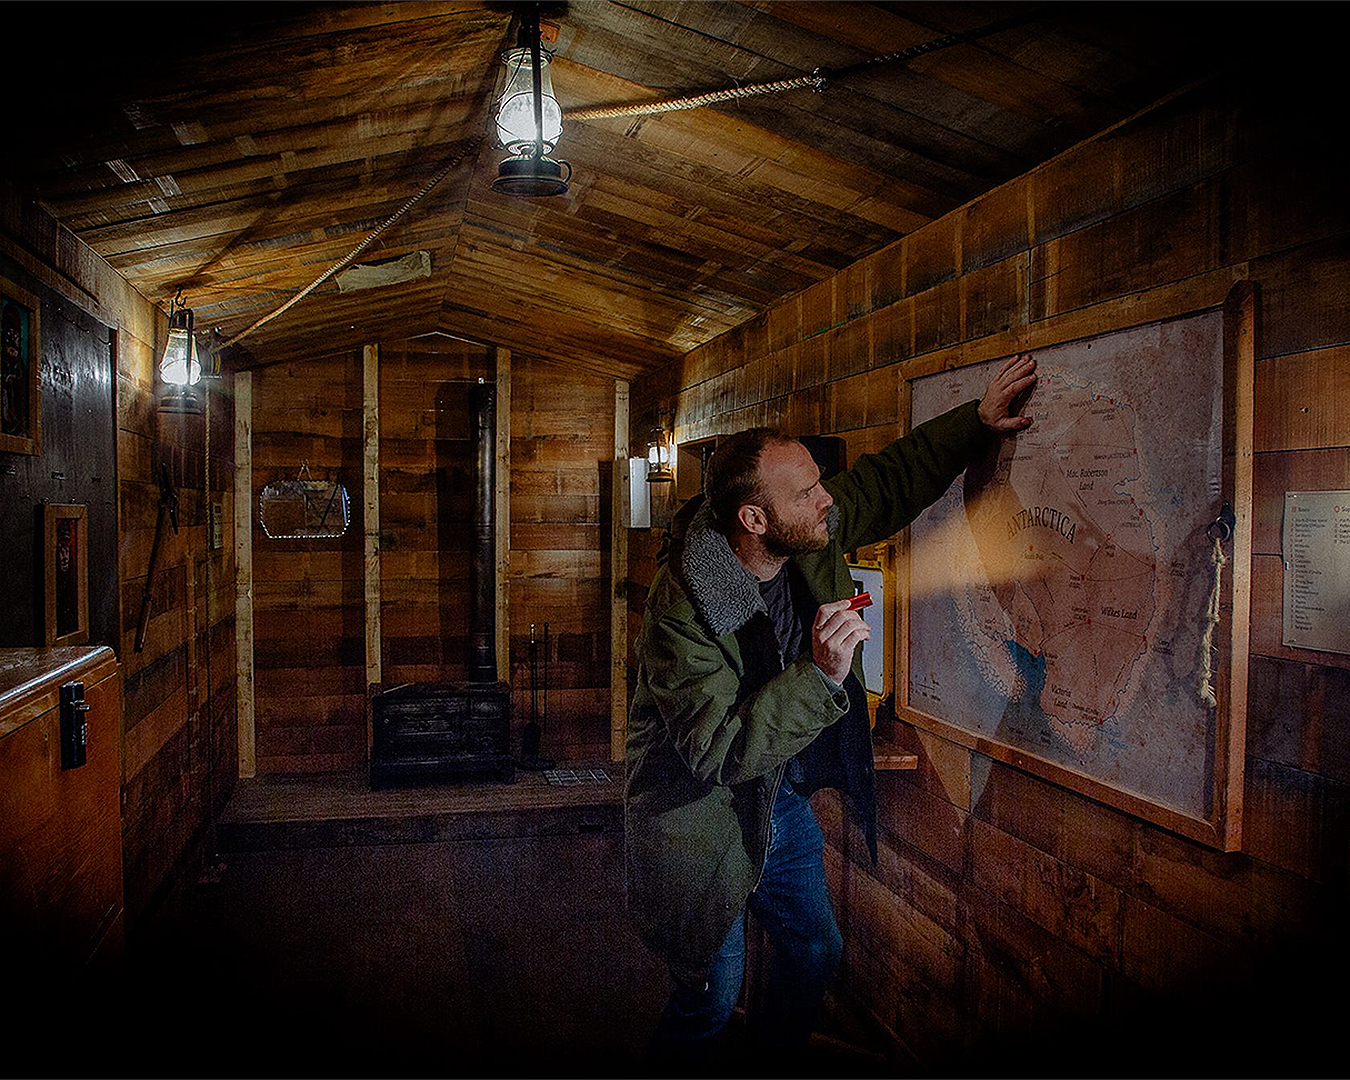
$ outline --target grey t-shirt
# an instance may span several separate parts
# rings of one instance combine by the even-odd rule
[[[803,619],[793,598],[790,579],[789,564],[785,562],[775,577],[766,582],[759,582],[759,588],[775,630],[780,647],[784,666],[788,665],[801,654],[803,642]]]
[[[785,563],[776,576],[766,582],[759,582],[759,588],[774,626],[785,666],[791,663],[809,648],[810,638],[806,628],[814,618],[815,606],[805,595],[807,591],[804,582],[795,581],[789,563]],[[803,778],[799,761],[794,757],[788,763],[785,777],[795,787],[800,786]]]

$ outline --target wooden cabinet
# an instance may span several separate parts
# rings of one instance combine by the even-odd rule
[[[113,651],[106,647],[0,649],[0,940],[5,941],[3,967],[53,980],[118,961],[121,957],[123,904],[120,805],[122,714],[120,673]],[[86,711],[67,705],[67,734],[84,726],[83,762],[69,737],[63,764],[62,697],[72,698],[75,684],[81,684]]]

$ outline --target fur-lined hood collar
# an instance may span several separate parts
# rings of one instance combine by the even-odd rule
[[[757,613],[767,613],[757,578],[742,565],[735,555],[726,536],[714,527],[708,502],[700,500],[681,537],[677,535],[674,549],[685,588],[697,612],[715,634],[719,636],[739,629]],[[832,506],[828,512],[827,527],[832,537],[838,522],[838,506]]]

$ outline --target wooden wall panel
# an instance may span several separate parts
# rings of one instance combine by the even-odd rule
[[[366,750],[364,703],[365,636],[363,551],[362,354],[346,355],[253,369],[252,535],[254,574],[255,747],[259,774],[340,771],[364,766]],[[296,478],[305,465],[314,479],[337,478],[348,488],[351,524],[342,538],[293,540],[268,537],[261,526],[257,510],[261,489],[270,482]],[[332,687],[332,670],[340,671],[341,690]]]
[[[292,475],[307,460],[313,475],[339,475],[352,495],[353,519],[348,535],[336,540],[271,541],[256,526],[253,534],[258,770],[292,773],[345,771],[365,767],[366,633],[362,511],[362,359],[356,355],[255,368],[253,498],[265,482]],[[516,727],[529,719],[529,624],[536,623],[541,677],[544,622],[550,627],[549,691],[543,750],[560,760],[605,760],[610,753],[610,612],[605,584],[614,435],[614,380],[572,372],[516,354],[510,360],[510,510],[505,637]],[[472,389],[477,380],[496,377],[491,348],[438,334],[379,343],[379,615],[382,683],[463,680],[468,672],[474,460]]]
[[[782,304],[631,387],[634,418],[674,413],[679,440],[740,429],[758,415],[778,416],[790,432],[841,433],[851,458],[895,432],[898,378],[958,363],[982,336],[1017,344],[1052,331],[1088,335],[1126,310],[1157,319],[1155,298],[1170,289],[1205,306],[1220,302],[1232,280],[1251,279],[1259,288],[1245,838],[1241,852],[1221,853],[933,736],[898,725],[895,740],[920,759],[917,772],[879,776],[880,853],[875,866],[837,796],[823,792],[813,800],[827,838],[826,867],[846,944],[838,992],[932,1070],[1024,1061],[999,1054],[1036,1048],[1033,1068],[1072,1067],[1073,1054],[1114,1043],[1130,1063],[1137,1026],[1197,1040],[1195,1062],[1211,1062],[1218,1029],[1328,1015],[1312,988],[1315,971],[1350,954],[1341,915],[1350,884],[1350,658],[1281,646],[1280,521],[1285,490],[1350,487],[1349,228],[1328,143],[1292,132],[1282,140],[1276,113],[1249,82],[1220,80],[1193,90],[995,190]],[[630,643],[654,569],[658,530],[629,538]],[[760,365],[790,357],[794,373],[790,399]]]
[[[19,198],[9,185],[0,181],[0,252],[61,296],[64,303],[116,330],[116,350],[106,378],[113,389],[116,418],[118,569],[121,588],[113,642],[124,678],[122,820],[124,887],[128,933],[132,936],[150,920],[162,900],[181,882],[193,879],[207,856],[208,821],[228,800],[237,774],[234,673],[233,532],[230,510],[233,462],[233,394],[228,380],[202,382],[209,399],[207,416],[185,417],[158,413],[155,367],[168,323],[162,310],[132,288],[112,267],[35,204]],[[180,533],[166,537],[152,589],[151,618],[143,651],[133,650],[139,601],[145,581],[158,504],[157,471],[167,465],[180,498]],[[223,547],[210,549],[207,513],[212,502],[223,503]],[[106,462],[95,471],[107,482]]]
[[[381,344],[379,390],[380,465],[381,627],[384,658],[382,682],[393,684],[414,681],[459,681],[467,678],[470,655],[470,608],[475,478],[475,417],[472,393],[480,377],[492,385],[495,372],[491,348],[439,335],[431,335],[406,341]]]
[[[607,581],[613,501],[612,467],[615,450],[615,380],[569,370],[516,353],[512,362],[510,613],[510,663],[513,711],[517,726],[530,720],[530,624],[534,625],[541,708],[543,703],[543,631],[547,622],[550,636],[547,708],[542,734],[542,753],[561,761],[606,761],[611,756],[611,603]]]

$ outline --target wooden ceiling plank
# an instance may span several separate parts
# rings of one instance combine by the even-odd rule
[[[160,277],[193,281],[195,287],[238,287],[272,273],[283,273],[295,279],[298,287],[315,278],[321,270],[346,255],[356,245],[346,237],[292,247],[281,264],[275,249],[222,238],[210,246],[194,241],[159,247],[151,253],[138,252],[108,260],[113,267],[135,269],[148,280]],[[432,255],[433,275],[446,263],[459,221],[453,220],[395,225],[360,256],[360,262],[373,262],[401,256],[413,250],[426,250]]]
[[[661,22],[656,29],[645,24],[655,21],[627,5],[598,5],[586,8],[587,19],[601,24],[609,35],[602,48],[595,28],[589,28],[582,45],[567,51],[575,61],[619,75],[614,59],[626,55],[622,42],[637,38],[665,65],[654,76],[686,80],[676,84],[679,93],[699,92],[744,81],[775,79],[808,73],[818,67],[863,58],[857,50],[840,51],[837,43],[797,30],[789,24],[778,23],[773,32],[774,57],[749,61],[747,52],[737,43],[715,42],[696,31]],[[899,66],[886,68],[885,96],[859,99],[843,81],[821,95],[798,91],[782,97],[809,102],[802,110],[826,115],[843,129],[861,133],[868,124],[897,123],[913,146],[926,145],[936,160],[952,162],[966,155],[1008,154],[1008,137],[995,127],[988,133],[950,124],[950,115],[965,117],[994,112],[988,102],[973,102],[962,92]],[[715,105],[715,110],[734,115],[751,99]],[[893,119],[869,115],[870,102],[879,100]],[[647,55],[649,69],[655,66]]]
[[[397,138],[329,147],[312,153],[285,158],[284,164],[268,158],[208,172],[171,174],[179,193],[168,196],[156,182],[145,182],[72,197],[43,197],[44,204],[71,228],[79,233],[98,225],[113,225],[164,216],[165,211],[180,212],[292,189],[296,194],[292,198],[305,195],[310,184],[316,181],[331,185],[335,181],[354,178],[367,182],[388,177],[403,178],[406,185],[414,182],[418,171],[428,178],[437,171],[430,162],[420,170],[409,167],[409,151],[426,149],[414,133]],[[449,158],[459,146],[453,143],[444,145],[444,157]],[[158,203],[167,207],[168,211],[149,209]],[[373,151],[365,156],[352,151],[361,149]]]
[[[540,356],[630,378],[661,366],[681,354],[677,351],[624,335],[596,332],[595,325],[564,313],[556,314],[546,310],[523,309],[517,318],[503,317],[465,305],[448,302],[441,312],[440,330],[476,339],[500,343],[523,355]],[[542,319],[554,319],[557,332],[546,337],[540,336],[539,327]]]
[[[100,254],[110,259],[136,251],[150,251],[167,243],[246,233],[259,245],[307,241],[303,234],[321,230],[329,237],[346,236],[376,227],[420,189],[400,172],[384,174],[376,179],[390,183],[363,184],[357,177],[342,177],[306,185],[299,191],[288,190],[187,209],[149,219],[138,219],[81,231],[81,238]],[[442,195],[447,199],[458,190],[451,176]],[[439,199],[418,207],[423,214],[443,204]]]
[[[809,284],[826,276],[832,271],[828,264],[809,263],[791,252],[784,250],[780,232],[779,243],[771,248],[760,247],[758,253],[751,261],[752,267],[770,259],[778,272]],[[471,208],[469,220],[473,225],[481,225],[492,219],[502,222],[515,238],[515,247],[522,250],[527,238],[519,231],[522,227],[520,221],[511,216],[510,207],[502,207],[495,204],[485,204],[477,208]],[[579,274],[587,272],[584,267],[578,269]],[[500,225],[493,231],[500,236]]]
[[[556,285],[544,304],[538,292],[521,291],[511,262],[493,262],[481,257],[472,261],[462,275],[452,275],[452,283],[446,294],[447,299],[469,296],[476,298],[476,306],[489,305],[493,314],[505,319],[520,308],[541,311],[539,336],[555,336],[559,325],[547,312],[566,311],[570,318],[585,318],[594,328],[606,328],[614,334],[630,334],[666,347],[676,344],[672,339],[682,327],[693,321],[724,328],[735,323],[735,318],[719,313],[699,313],[687,306],[666,307],[651,297],[646,305],[633,305],[631,295],[624,309],[615,311],[605,300],[614,298],[615,293],[596,290],[567,290],[564,283]],[[553,307],[559,295],[565,295],[568,303]]]
[[[505,25],[507,16],[486,4],[469,0],[418,0],[416,4],[396,3],[351,3],[304,6],[302,15],[290,15],[292,8],[299,9],[301,5],[266,5],[257,28],[265,30],[269,39],[290,39],[340,33],[375,27],[400,29],[412,22],[471,17]],[[219,27],[223,38],[228,43],[239,24],[232,20]]]
[[[504,44],[505,18],[493,17],[476,25],[455,17],[402,23],[394,33],[382,26],[356,29],[333,34],[277,39],[264,36],[234,48],[200,50],[192,54],[171,49],[160,55],[152,86],[173,88],[138,97],[153,113],[190,110],[239,101],[260,90],[267,94],[285,93],[295,98],[296,104],[363,93],[378,94],[392,72],[406,82],[433,82],[449,73],[468,72],[473,78],[490,66],[494,52]]]
[[[1063,22],[1063,13],[1046,8],[1038,21],[983,37],[976,42],[922,56],[909,63],[911,70],[988,101],[1000,102],[1035,119],[1110,103],[1119,117],[1130,105],[1114,100],[1113,87],[1090,84],[1080,76],[1094,64],[1101,69],[1107,56],[1097,49],[1089,60],[1086,47],[1076,50],[1055,30]],[[944,31],[923,25],[872,4],[846,2],[822,3],[776,3],[755,5],[768,16],[855,47],[871,56],[882,55],[930,40]],[[977,50],[1005,61],[1004,67],[991,70],[987,59],[975,62],[987,70],[980,80],[972,80],[960,67]],[[1058,42],[1055,48],[1030,50],[1022,48],[1028,41],[1042,40],[1053,34]],[[1030,95],[1040,100],[1030,107],[1022,100]],[[1011,14],[1005,10],[993,16],[994,20]],[[1116,70],[1116,80],[1127,73]]]
[[[742,243],[730,244],[723,230],[700,221],[677,218],[629,200],[598,192],[593,188],[585,205],[578,210],[579,219],[616,234],[625,229],[632,231],[635,223],[643,227],[640,244],[631,246],[630,250],[639,250],[658,237],[673,238],[690,257],[704,264],[714,263],[719,266],[743,269],[753,265],[778,246],[779,236],[775,231],[762,230],[762,235],[749,250]]]
[[[833,156],[848,155],[849,160],[894,177],[902,163],[905,171],[898,178],[920,191],[980,190],[983,181],[969,169],[1006,172],[1020,163],[994,149],[970,139],[958,145],[950,137],[934,141],[932,126],[912,118],[889,103],[854,95],[844,87],[818,95],[807,93],[753,97],[719,106],[642,119],[578,121],[564,127],[564,141],[583,125],[620,131],[647,123],[678,118],[697,129],[710,129],[705,139],[710,146],[759,139],[759,133],[774,132],[779,140],[816,149],[829,147]],[[583,94],[574,100],[579,108],[592,101],[640,100],[651,93],[599,70],[560,66],[555,84],[561,96],[565,89]]]
[[[335,113],[332,103],[303,109],[283,100],[273,104],[255,103],[214,114],[201,123],[202,140],[184,145],[163,125],[134,133],[123,130],[126,120],[94,138],[77,139],[63,147],[61,161],[49,152],[44,168],[41,163],[25,166],[25,174],[55,193],[90,176],[103,180],[110,159],[123,159],[144,177],[213,168],[229,162],[283,153],[324,144],[335,126],[366,124],[393,132],[420,130],[454,138],[458,127],[483,115],[479,96],[473,93],[431,94],[419,89],[415,94],[393,86],[370,107],[353,109],[348,98],[345,108]],[[44,149],[39,143],[31,151],[40,160]]]
[[[810,203],[793,195],[746,178],[727,176],[648,146],[635,154],[633,143],[598,127],[577,133],[577,141],[586,151],[576,155],[578,161],[603,161],[605,175],[621,178],[637,187],[647,187],[677,197],[682,194],[715,211],[744,217],[752,221],[778,220],[785,226],[796,223],[811,231],[834,228],[852,237],[874,234],[879,244],[896,238],[889,230],[818,203]]]
[[[648,286],[631,272],[613,265],[583,274],[574,273],[575,261],[547,246],[532,258],[540,265],[522,278],[521,254],[492,243],[479,243],[480,231],[468,223],[461,232],[459,254],[450,275],[452,280],[467,277],[493,286],[495,301],[508,306],[520,298],[545,296],[572,311],[587,311],[616,327],[640,329],[659,323],[664,326],[678,321],[696,298],[670,297],[666,291]]]

